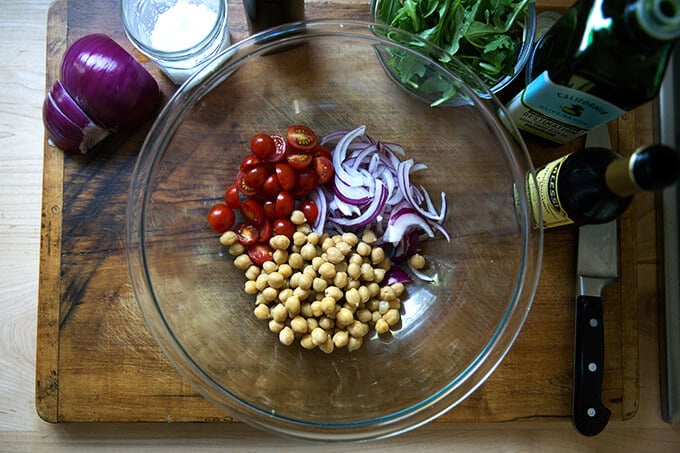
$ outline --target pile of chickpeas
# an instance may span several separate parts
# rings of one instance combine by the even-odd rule
[[[276,334],[283,345],[291,345],[297,340],[304,349],[318,348],[326,353],[345,347],[351,352],[360,348],[365,337],[373,330],[380,335],[386,334],[400,323],[401,297],[404,291],[403,283],[380,285],[392,263],[380,246],[374,246],[377,240],[375,233],[368,230],[363,232],[360,239],[354,232],[332,235],[312,232],[301,211],[292,212],[291,219],[298,229],[291,239],[282,235],[271,236],[269,243],[273,250],[273,261],[266,261],[260,266],[254,264],[238,241],[231,230],[221,235],[220,242],[228,247],[237,268],[243,270],[247,279],[243,289],[255,299],[254,315],[259,319],[268,322],[269,329]]]

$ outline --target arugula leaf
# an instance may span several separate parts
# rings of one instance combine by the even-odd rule
[[[513,75],[516,60],[523,43],[524,23],[528,4],[535,0],[378,0],[375,20],[412,33],[444,50],[464,63],[489,86],[493,86],[507,75]],[[392,58],[391,63],[403,81],[408,81],[412,87],[423,86],[424,80],[417,80],[426,73],[425,68],[418,69],[413,66],[418,64],[411,59]],[[422,44],[399,42],[404,44],[422,48]],[[429,82],[425,87],[440,86],[438,82]],[[445,64],[449,58],[439,57],[439,61]]]

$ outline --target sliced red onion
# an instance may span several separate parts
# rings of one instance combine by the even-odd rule
[[[383,236],[383,241],[391,243],[396,243],[400,242],[408,231],[414,228],[418,228],[422,230],[430,237],[434,237],[434,232],[432,228],[425,219],[419,215],[416,211],[410,208],[403,208],[396,212],[392,213],[387,223],[387,227]]]
[[[395,283],[408,283],[412,281],[411,277],[402,269],[396,266],[392,266],[385,274],[383,281],[387,285],[391,285]]]
[[[376,191],[370,204],[364,209],[362,214],[357,217],[352,218],[334,217],[330,219],[333,223],[341,226],[352,227],[364,227],[373,221],[379,215],[383,208],[387,197],[387,189],[381,181],[377,181],[376,186]]]
[[[43,120],[48,136],[54,145],[66,152],[84,154],[107,136],[109,132],[91,121],[77,105],[59,86],[47,93],[43,105],[42,112]],[[52,96],[54,91],[58,97]]]
[[[61,67],[61,81],[65,89],[89,117],[108,130],[131,129],[138,126],[151,117],[158,107],[160,99],[159,86],[147,70],[124,49],[108,36],[101,34],[91,34],[83,37],[72,44],[64,55]]]

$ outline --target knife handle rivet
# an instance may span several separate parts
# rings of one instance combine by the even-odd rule
[[[592,372],[595,372],[597,369],[597,365],[594,363],[592,362],[588,364],[588,370]]]
[[[598,323],[598,320],[594,318],[591,318],[589,321],[589,325],[592,327],[597,327]]]
[[[596,414],[596,410],[593,408],[588,408],[587,411],[587,415],[590,417],[594,417]]]

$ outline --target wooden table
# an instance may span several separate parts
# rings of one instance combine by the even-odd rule
[[[3,110],[3,158],[0,164],[2,175],[2,217],[0,235],[2,241],[2,275],[7,279],[2,291],[2,325],[7,327],[0,331],[5,352],[0,360],[3,369],[0,402],[0,449],[35,449],[52,445],[91,445],[140,447],[145,437],[155,438],[154,445],[178,448],[227,445],[251,449],[284,447],[295,448],[296,443],[258,434],[240,423],[149,425],[46,425],[34,415],[32,390],[34,340],[37,293],[37,269],[39,216],[43,141],[40,111],[45,82],[44,61],[46,2],[32,1],[13,4],[8,9],[12,19],[1,23],[3,34],[14,45],[1,48],[7,64],[1,73],[6,91],[3,97],[8,107]],[[553,421],[489,423],[435,423],[399,438],[356,448],[371,449],[381,445],[403,450],[413,445],[443,448],[453,443],[463,449],[498,448],[525,449],[596,448],[605,446],[636,447],[649,450],[677,448],[680,443],[680,431],[660,421],[658,398],[656,346],[656,308],[654,279],[655,263],[652,198],[643,196],[637,203],[637,215],[631,218],[631,225],[639,221],[637,256],[628,257],[623,267],[637,279],[639,317],[635,331],[639,333],[640,366],[633,374],[638,377],[636,405],[627,411],[620,406],[618,419],[632,417],[631,421],[613,421],[602,435],[594,439],[586,439],[575,434],[567,420],[556,416]],[[641,134],[649,133],[648,115],[635,115],[636,128]],[[642,134],[627,138],[633,142],[642,139]],[[28,27],[28,32],[18,33],[17,27]]]

